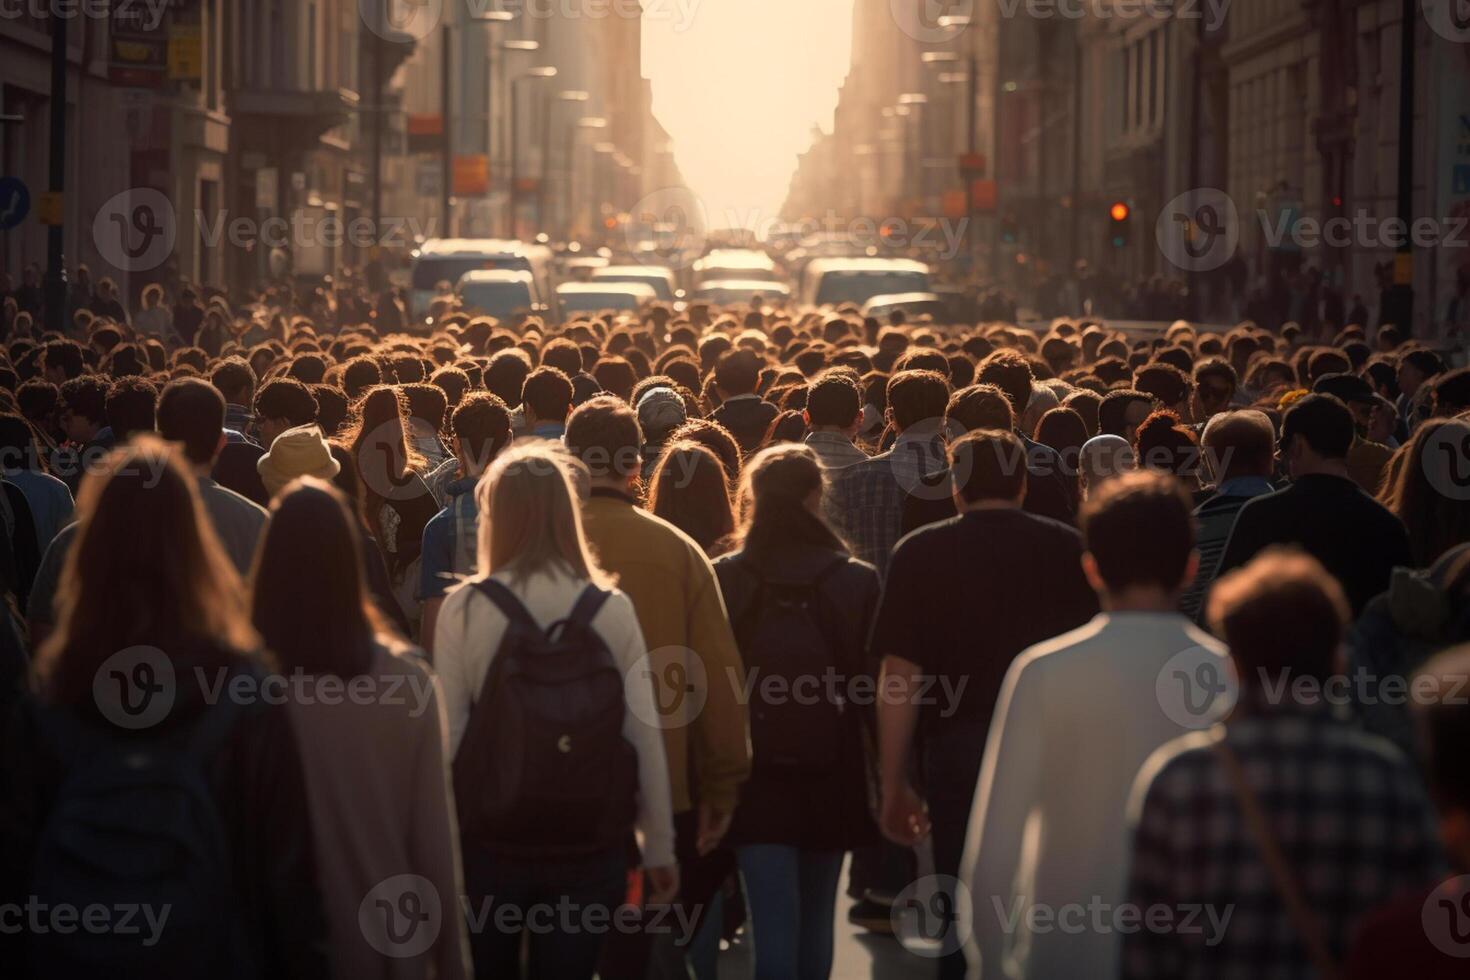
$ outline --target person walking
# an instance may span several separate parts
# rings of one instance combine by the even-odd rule
[[[603,932],[563,924],[551,911],[565,905],[608,922],[623,899],[628,842],[635,827],[642,838],[642,862],[653,884],[648,903],[665,904],[679,891],[668,770],[650,684],[623,682],[646,661],[647,650],[633,605],[596,562],[584,533],[570,462],[552,443],[537,441],[498,456],[479,486],[479,575],[448,594],[436,622],[435,657],[444,691],[464,859],[468,912],[477,917],[472,939],[476,977],[592,978],[601,952]],[[523,939],[528,941],[527,972],[521,971]],[[503,911],[509,906],[520,913],[509,923]],[[550,918],[552,928],[529,928]]]
[[[300,741],[320,887],[328,922],[332,975],[339,980],[369,978],[462,980],[470,974],[465,919],[455,914],[462,889],[458,840],[447,761],[447,725],[433,676],[419,661],[421,655],[393,633],[365,591],[361,534],[341,492],[319,477],[298,478],[276,496],[250,583],[253,624],[285,679],[291,720]],[[451,910],[428,949],[395,948],[394,923],[359,914],[370,893],[400,876],[413,876],[413,897]],[[358,693],[346,698],[336,696],[344,687]]]
[[[872,733],[871,705],[851,696],[876,680],[864,646],[880,594],[876,570],[855,558],[823,518],[823,465],[811,447],[784,444],[761,451],[747,466],[741,489],[742,520],[738,549],[714,564],[740,646],[746,689],[755,692],[751,718],[753,770],[737,805],[727,840],[734,847],[747,900],[756,980],[825,980],[831,974],[837,886],[845,852],[878,840],[868,808],[865,741]]]

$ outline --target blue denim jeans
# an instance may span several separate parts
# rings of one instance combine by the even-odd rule
[[[754,980],[827,980],[832,967],[835,905],[844,852],[803,850],[789,845],[757,844],[736,847],[737,861],[745,891],[748,910],[748,928],[753,942]]]
[[[604,942],[613,927],[614,915],[626,892],[626,853],[621,849],[576,861],[536,861],[514,860],[487,854],[466,842],[464,852],[465,880],[472,953],[477,980],[592,980]],[[528,951],[522,971],[522,943],[528,941]]]

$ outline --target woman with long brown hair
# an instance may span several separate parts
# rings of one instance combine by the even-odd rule
[[[437,514],[438,506],[423,476],[426,464],[409,437],[411,426],[407,400],[400,387],[384,385],[369,389],[353,408],[353,419],[339,441],[348,448],[359,480],[363,521],[383,552],[398,601],[413,622],[417,620],[416,579],[410,568],[421,554],[423,527]]]
[[[712,560],[729,549],[734,529],[734,518],[728,489],[729,481],[723,465],[713,451],[693,440],[670,444],[658,459],[649,481],[648,510],[687,533]]]
[[[344,495],[331,484],[308,476],[289,485],[276,498],[252,576],[253,621],[286,678],[292,720],[299,734],[316,848],[318,877],[327,912],[334,976],[343,980],[392,976],[398,980],[435,975],[443,980],[456,980],[468,974],[468,947],[462,916],[449,916],[430,950],[392,971],[359,920],[360,904],[378,883],[411,870],[442,896],[461,894],[457,833],[446,770],[447,732],[435,684],[413,650],[389,629],[365,589],[361,537]],[[357,692],[352,698],[333,697],[344,689]]]
[[[525,911],[543,904],[602,909],[609,916],[624,895],[628,842],[635,826],[642,839],[643,864],[652,882],[650,904],[668,902],[678,890],[670,785],[645,642],[632,603],[600,568],[585,539],[571,458],[556,444],[541,440],[500,454],[477,486],[479,574],[449,593],[436,619],[434,650],[447,710],[468,900],[475,909],[487,901]],[[604,938],[585,929],[531,930],[528,976],[591,980]],[[471,937],[478,978],[521,977],[523,927],[507,925],[499,914]],[[610,706],[615,712],[596,711],[600,737],[582,733],[588,704]],[[518,764],[545,742],[535,767]],[[512,779],[522,790],[494,791]],[[511,777],[500,760],[518,760]],[[556,720],[540,713],[549,698]],[[515,721],[506,729],[497,717]]]
[[[259,695],[264,664],[242,600],[243,588],[200,504],[195,479],[175,451],[153,437],[141,436],[113,453],[83,483],[77,510],[78,530],[59,581],[57,625],[37,654],[35,701],[20,715],[8,741],[5,798],[17,821],[7,822],[0,871],[29,866],[29,881],[0,881],[3,891],[47,897],[105,895],[145,907],[158,894],[170,895],[171,916],[154,945],[105,943],[92,929],[57,940],[43,933],[26,937],[37,976],[85,975],[101,961],[120,975],[174,977],[206,975],[320,977],[325,971],[321,909],[313,876],[312,843],[300,757],[288,714]]]
[[[1449,549],[1470,540],[1470,502],[1466,496],[1466,475],[1461,472],[1470,443],[1470,422],[1460,419],[1429,419],[1416,428],[1409,441],[1396,452],[1385,472],[1384,482],[1378,496],[1381,503],[1402,520],[1408,532],[1415,567],[1427,568]]]
[[[873,567],[856,559],[823,517],[824,471],[811,447],[785,443],[761,451],[747,464],[741,487],[739,549],[714,564],[750,683],[765,685],[770,677],[784,678],[791,696],[750,706],[753,773],[742,789],[726,841],[734,847],[747,898],[756,976],[820,980],[831,973],[837,884],[845,851],[878,839],[868,811],[864,729],[871,720],[871,705],[849,704],[849,694],[875,682],[864,649],[879,595],[879,579]]]

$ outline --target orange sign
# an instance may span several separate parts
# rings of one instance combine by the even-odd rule
[[[944,216],[950,218],[962,218],[968,213],[968,200],[964,190],[952,190],[944,193],[942,205]]]
[[[489,193],[489,165],[488,156],[481,154],[457,155],[453,158],[452,169],[452,186],[451,193],[455,196],[481,196]]]
[[[973,180],[970,191],[972,208],[978,212],[994,212],[997,207],[998,190],[996,180]]]

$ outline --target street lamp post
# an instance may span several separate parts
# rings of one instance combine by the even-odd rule
[[[510,124],[511,148],[511,186],[510,199],[511,237],[519,237],[519,167],[520,145],[518,124],[519,110],[519,97],[518,86],[527,80],[554,77],[557,73],[557,68],[550,66],[538,66],[528,70],[511,81],[511,109]]]
[[[608,120],[602,117],[584,117],[577,120],[575,126],[569,127],[568,163],[566,174],[568,195],[569,235],[572,227],[578,219],[577,198],[575,180],[575,161],[578,143],[577,137],[582,129],[593,131],[608,128]]]
[[[543,129],[543,145],[541,182],[538,187],[538,218],[545,231],[548,224],[546,219],[547,209],[547,187],[551,176],[550,157],[551,159],[552,120],[549,118]],[[563,201],[563,216],[568,219],[560,223],[567,227],[562,229],[564,236],[568,235],[570,190],[571,154],[571,134],[576,133],[574,121],[568,123],[568,153],[563,162],[563,168],[567,175],[566,182],[568,192]],[[557,93],[555,105],[573,106],[590,101],[590,93],[582,90],[564,90]]]

